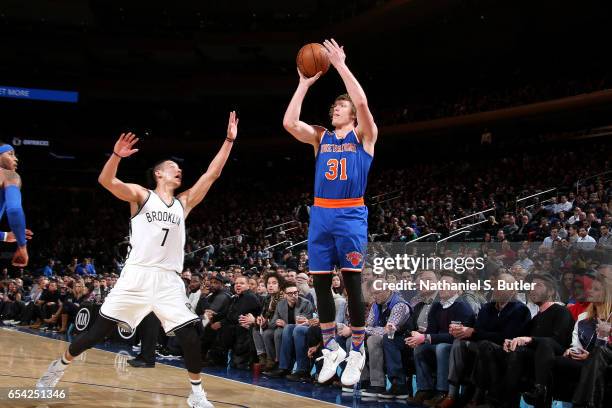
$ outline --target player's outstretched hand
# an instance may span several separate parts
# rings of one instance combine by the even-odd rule
[[[114,153],[123,158],[129,157],[140,149],[133,149],[133,146],[138,142],[139,138],[137,138],[135,134],[130,132],[126,133],[122,133],[120,137],[116,143],[114,147]]]
[[[7,234],[6,238],[6,242],[16,242],[16,238],[14,233],[11,231],[10,230]],[[33,233],[31,230],[27,229],[25,231],[27,240],[31,240],[33,235]]]
[[[305,85],[303,86],[309,87],[321,77],[322,73],[320,70],[315,76],[314,76],[310,78],[305,77],[298,68],[297,71],[300,78],[300,85]]]
[[[238,130],[238,124],[239,120],[236,116],[236,112],[232,111],[229,115],[227,131],[227,138],[234,140],[236,139]]]
[[[29,258],[26,245],[22,247],[18,247],[14,254],[12,261],[12,265],[18,267],[23,267],[27,266],[29,259]]]
[[[327,51],[330,62],[336,69],[341,66],[345,64],[346,57],[343,46],[340,46],[333,38],[330,40],[324,40],[323,45]]]

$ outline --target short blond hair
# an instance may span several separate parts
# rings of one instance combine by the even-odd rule
[[[354,116],[354,124],[357,125],[357,112],[356,107],[348,93],[347,93],[339,95],[336,99],[335,99],[333,104],[330,107],[329,111],[329,115],[330,119],[333,119],[333,111],[338,101],[346,101],[350,102],[351,106],[351,111]]]

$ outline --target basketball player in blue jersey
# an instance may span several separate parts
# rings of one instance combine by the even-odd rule
[[[363,297],[361,290],[361,273],[367,241],[367,208],[363,203],[369,169],[373,158],[378,131],[362,88],[345,63],[345,52],[333,39],[324,42],[330,61],[342,78],[348,93],[337,97],[330,111],[333,131],[317,126],[310,125],[300,120],[301,105],[309,88],[322,74],[306,79],[298,69],[300,81],[287,109],[283,122],[285,129],[300,141],[313,146],[315,157],[315,181],[314,204],[311,209],[308,242],[309,268],[314,280],[321,329],[324,343],[323,356],[324,363],[318,379],[321,384],[333,377],[339,364],[346,358],[346,352],[335,342],[335,308],[331,289],[333,269],[340,268],[347,292],[352,334],[352,345],[341,380],[343,385],[351,386],[359,381],[365,362],[364,342],[365,332],[365,317]]]
[[[238,120],[234,112],[230,112],[226,140],[206,171],[191,188],[175,196],[175,192],[182,184],[182,171],[175,162],[168,160],[158,163],[151,171],[155,184],[155,190],[149,190],[137,184],[125,183],[116,177],[119,161],[137,152],[133,147],[138,140],[132,133],[122,134],[99,177],[99,182],[117,198],[131,204],[130,237],[131,249],[119,279],[100,308],[100,316],[86,334],[76,338],[60,359],[53,361],[46,372],[37,383],[37,388],[50,388],[55,386],[73,359],[102,340],[112,332],[118,323],[133,329],[151,312],[155,313],[167,333],[174,333],[180,342],[192,388],[192,392],[187,401],[191,408],[208,408],[213,406],[207,399],[201,383],[201,351],[199,334],[200,318],[189,308],[181,273],[183,268],[185,237],[185,217],[203,200],[213,183],[219,177],[228,158],[237,133]]]
[[[19,267],[23,267],[27,266],[29,259],[27,248],[27,239],[31,238],[32,232],[26,229],[25,215],[22,207],[21,186],[21,179],[19,175],[16,171],[18,163],[18,159],[12,146],[8,144],[0,143],[0,186],[2,187],[0,191],[0,220],[6,210],[9,225],[12,231],[8,232],[0,232],[0,240],[7,242],[17,242],[17,248],[12,260],[13,265]]]

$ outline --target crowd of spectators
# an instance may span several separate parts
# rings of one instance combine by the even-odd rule
[[[419,163],[373,173],[370,184],[370,233],[371,241],[405,243],[430,233],[445,235],[480,220],[467,242],[439,247],[439,254],[452,257],[470,255],[487,259],[484,271],[468,270],[462,276],[441,270],[389,273],[386,281],[457,282],[484,280],[535,283],[534,290],[374,290],[372,282],[376,277],[367,269],[363,274],[364,297],[368,305],[366,350],[369,357],[362,378],[362,398],[409,399],[415,403],[448,407],[470,402],[513,406],[522,392],[540,407],[555,396],[587,406],[610,383],[606,371],[610,363],[610,269],[612,185],[608,175],[587,177],[610,169],[605,145],[558,146],[549,150],[499,156],[499,152],[463,162],[447,162],[444,166]],[[309,196],[285,179],[276,191],[268,191],[265,200],[252,199],[247,179],[235,189],[215,191],[215,199],[190,219],[183,276],[189,301],[206,324],[202,337],[203,360],[208,366],[229,364],[241,370],[259,363],[265,375],[303,382],[316,378],[321,342],[316,298],[308,271],[307,237]],[[109,197],[76,197],[68,200],[70,211],[62,218],[45,214],[36,205],[28,215],[38,231],[32,266],[25,270],[3,270],[0,282],[0,312],[2,324],[68,333],[79,309],[84,304],[101,304],[116,282],[126,250],[127,217]],[[340,273],[333,279],[338,343],[344,346],[352,335]],[[166,336],[161,355],[181,352]],[[515,201],[553,187],[557,190],[535,200]],[[491,211],[456,222],[451,221],[486,209]],[[527,375],[535,387],[525,387],[522,378]],[[557,369],[570,373],[561,379],[554,375]],[[597,373],[608,379],[603,383],[592,380]],[[412,390],[412,375],[416,376],[416,389]]]

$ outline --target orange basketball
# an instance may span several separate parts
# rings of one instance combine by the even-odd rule
[[[325,48],[320,43],[310,43],[303,46],[299,51],[296,60],[297,65],[301,73],[308,78],[315,76],[320,71],[324,74],[328,71],[330,64]]]

